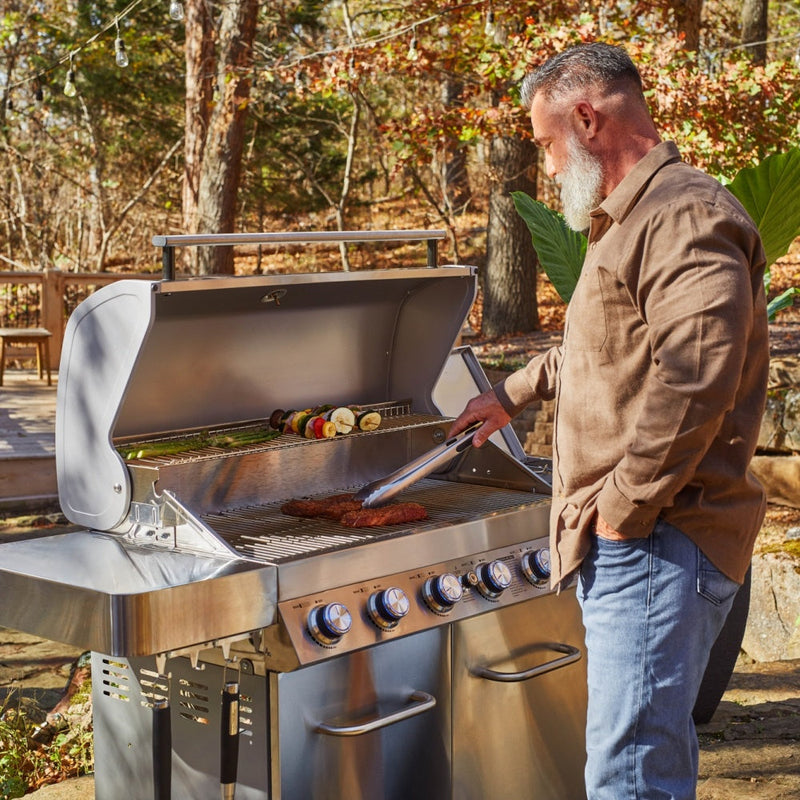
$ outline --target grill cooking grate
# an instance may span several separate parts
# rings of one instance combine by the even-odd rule
[[[351,529],[332,521],[289,517],[280,511],[281,503],[247,507],[204,516],[203,521],[245,557],[276,565],[313,554],[332,552],[374,540],[404,536],[420,530],[468,522],[489,514],[513,510],[523,506],[549,501],[529,492],[477,485],[430,479],[424,479],[403,492],[398,500],[421,503],[426,509],[430,518],[410,525],[378,528]]]

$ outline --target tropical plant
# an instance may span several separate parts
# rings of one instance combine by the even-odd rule
[[[740,170],[731,182],[721,179],[742,204],[759,229],[766,254],[765,291],[769,292],[771,281],[771,267],[778,259],[787,254],[794,240],[800,237],[800,148],[794,147],[785,153],[770,155],[757,165]],[[560,213],[522,192],[512,193],[516,209],[527,225],[542,268],[565,303],[569,303],[579,277],[585,254],[587,241],[586,236],[569,228]],[[769,320],[773,320],[778,312],[791,306],[795,295],[800,294],[800,287],[791,287],[768,303]]]

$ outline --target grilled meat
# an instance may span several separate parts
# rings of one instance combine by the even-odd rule
[[[334,520],[339,520],[345,513],[360,510],[362,506],[360,501],[354,500],[353,493],[344,493],[325,498],[311,499],[294,499],[287,502],[281,507],[281,511],[285,514],[298,517],[322,518]]]
[[[413,522],[427,518],[427,511],[422,505],[412,502],[401,502],[375,508],[364,508],[349,511],[342,516],[339,521],[344,525],[350,527],[371,527]]]

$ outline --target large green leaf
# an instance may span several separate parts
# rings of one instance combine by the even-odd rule
[[[511,193],[517,212],[525,222],[531,234],[534,247],[542,267],[565,303],[569,302],[578,280],[585,256],[587,241],[584,235],[569,228],[561,214],[547,207],[544,203],[534,200],[524,192],[517,191]]]
[[[792,243],[800,234],[800,148],[795,147],[785,153],[770,155],[756,166],[742,169],[727,187],[743,205],[759,229],[766,253],[768,268],[779,258],[787,253]]]

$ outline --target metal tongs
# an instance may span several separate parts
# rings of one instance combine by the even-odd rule
[[[371,508],[386,503],[400,492],[441,467],[470,447],[475,433],[483,423],[478,422],[395,471],[387,476],[365,485],[354,496],[354,500],[361,501],[364,508]]]

